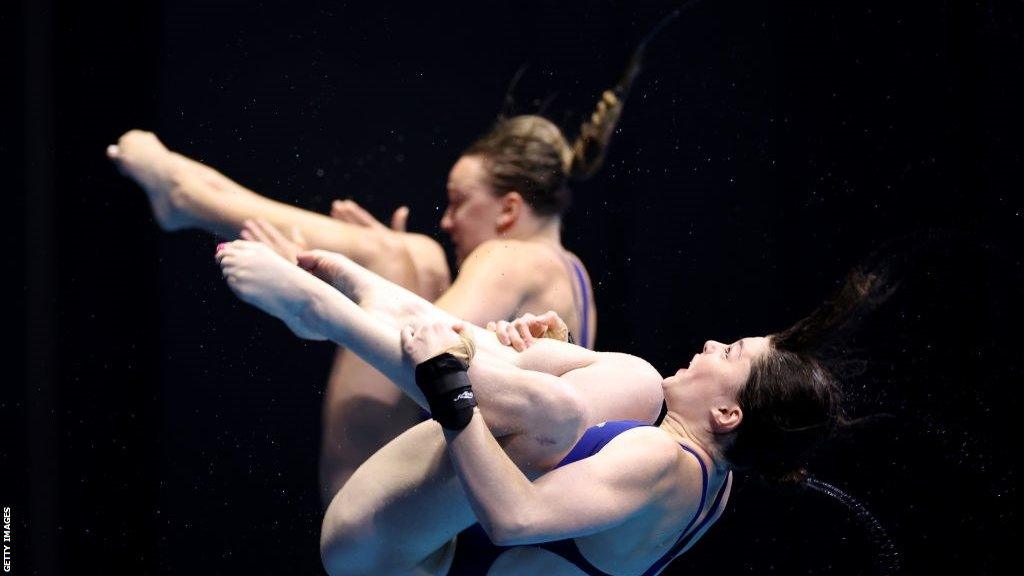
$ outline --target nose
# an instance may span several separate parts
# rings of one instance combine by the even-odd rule
[[[451,210],[447,208],[444,212],[440,221],[440,226],[443,231],[447,233],[450,233],[453,227],[453,222],[451,216]]]
[[[708,353],[714,351],[723,345],[717,341],[709,340],[705,344],[703,350],[704,353]]]

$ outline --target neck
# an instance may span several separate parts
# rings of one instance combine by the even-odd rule
[[[520,220],[514,228],[503,234],[504,237],[525,241],[541,242],[561,246],[561,219],[558,215],[546,218],[533,218],[526,220]]]
[[[716,441],[713,434],[689,422],[679,414],[669,410],[659,428],[672,436],[678,442],[684,440],[688,443],[696,445],[711,461],[716,470],[723,470],[727,468],[726,462]]]

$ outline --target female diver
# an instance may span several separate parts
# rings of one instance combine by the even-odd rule
[[[389,230],[382,225],[358,226],[352,221],[366,222],[359,207],[350,202],[335,203],[336,219],[285,205],[249,191],[209,167],[167,150],[152,133],[128,131],[108,153],[121,170],[146,190],[156,219],[164,229],[199,228],[218,235],[263,240],[292,258],[303,244],[342,253],[382,276],[409,289],[459,317],[477,323],[554,309],[564,319],[582,346],[591,347],[596,335],[596,310],[588,274],[581,261],[561,245],[561,214],[569,207],[569,180],[588,177],[598,169],[623,104],[613,91],[606,91],[590,120],[581,127],[581,135],[571,146],[555,124],[539,116],[529,115],[500,119],[493,129],[468,147],[451,169],[447,182],[448,206],[439,225],[452,238],[460,274],[449,287],[448,270],[442,249],[430,237]],[[384,444],[422,419],[421,410],[379,373],[357,357],[340,348],[330,377],[324,405],[320,465],[321,495],[325,506],[359,465]],[[293,231],[291,239],[277,232],[276,228]]]
[[[797,472],[802,454],[843,420],[835,380],[812,353],[822,337],[846,321],[859,306],[870,301],[878,283],[874,277],[854,276],[835,300],[786,331],[766,337],[748,337],[728,345],[709,341],[687,366],[664,380],[643,359],[623,354],[599,353],[558,341],[539,340],[520,354],[500,344],[494,334],[463,322],[338,255],[316,250],[299,255],[299,269],[260,243],[238,241],[219,247],[217,257],[229,285],[241,299],[279,318],[301,337],[332,340],[350,348],[384,373],[439,421],[419,423],[374,454],[348,481],[331,502],[323,523],[320,548],[329,574],[452,573],[655,574],[702,535],[724,510],[734,469],[753,469],[776,477]],[[432,388],[413,368],[447,347],[471,358],[466,386]],[[513,547],[478,562],[471,546],[460,546],[455,536],[478,520],[495,544]],[[458,373],[450,365],[432,370],[442,380]],[[657,427],[642,424],[654,421],[663,401],[668,410]],[[455,400],[457,410],[445,409],[444,399]],[[457,339],[451,328],[458,327],[465,340]]]

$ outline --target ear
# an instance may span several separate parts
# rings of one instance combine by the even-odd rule
[[[506,232],[514,226],[522,216],[526,207],[525,202],[521,194],[516,191],[510,191],[505,194],[499,199],[500,205],[500,211],[497,220],[497,231],[500,233]]]
[[[718,434],[727,434],[735,430],[742,421],[743,415],[741,408],[734,402],[729,404],[722,404],[711,409],[711,424],[713,433]]]

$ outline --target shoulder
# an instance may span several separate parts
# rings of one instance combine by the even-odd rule
[[[640,426],[621,433],[610,441],[598,454],[618,464],[609,470],[623,482],[638,482],[652,491],[659,491],[660,481],[665,481],[670,484],[677,475],[680,464],[680,456],[683,451],[670,435],[656,427],[650,426]]]
[[[704,483],[703,467],[695,455],[682,448],[673,437],[655,426],[643,426],[627,431],[614,439],[604,448],[611,451],[610,456],[620,452],[624,458],[618,460],[619,471],[615,475],[620,485],[640,485],[650,493],[651,498],[665,502],[676,502],[686,507],[694,508],[698,506]]]
[[[560,266],[555,252],[550,248],[537,242],[506,239],[492,239],[484,242],[471,252],[464,262],[460,273],[481,271],[508,276],[516,275],[525,280],[533,280],[546,275]]]
[[[539,242],[509,239],[492,239],[483,242],[470,254],[469,258],[515,258],[542,259],[546,260],[551,259],[557,260],[557,253],[550,247]]]
[[[662,475],[669,471],[678,463],[680,450],[679,445],[664,431],[654,426],[638,426],[628,430],[612,439],[602,451],[607,450],[609,454],[624,453],[629,454],[630,460],[635,463],[630,466],[631,470],[643,472],[647,475],[653,474]]]

